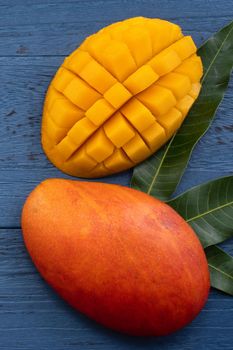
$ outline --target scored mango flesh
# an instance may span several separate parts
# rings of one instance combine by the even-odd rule
[[[201,87],[200,81],[203,71],[201,59],[196,54],[196,47],[191,37],[183,35],[179,26],[164,20],[138,17],[113,24],[88,37],[63,63],[57,72],[48,90],[44,107],[42,126],[42,143],[44,151],[53,164],[66,173],[75,176],[91,178],[104,176],[130,168],[147,158],[167,142],[180,126],[198,95]]]

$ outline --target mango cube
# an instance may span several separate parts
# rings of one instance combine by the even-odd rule
[[[115,77],[120,81],[124,80],[137,69],[137,67],[129,49],[125,43],[117,41],[112,40],[108,46],[103,50],[102,54],[103,66]],[[119,65],[119,61],[120,62],[124,63]]]
[[[98,128],[97,126],[92,123],[89,119],[85,117],[77,122],[69,131],[68,134],[68,136],[73,142],[78,147],[82,145]]]
[[[191,37],[183,35],[180,26],[164,20],[140,17],[135,17],[111,24],[86,38],[83,42],[70,56],[66,58],[53,79],[47,93],[44,105],[42,125],[42,142],[43,148],[50,161],[61,170],[71,175],[90,178],[104,176],[128,169],[145,159],[167,142],[181,125],[189,110],[198,96],[201,88],[200,80],[203,73],[201,58],[196,55],[196,47]]]
[[[60,154],[61,152],[61,155],[58,160],[59,161],[64,162],[77,150],[77,146],[67,135],[66,137],[62,139],[58,145],[56,145],[52,151],[56,154]]]
[[[170,72],[178,66],[180,65],[181,61],[181,60],[176,51],[172,50],[170,48],[163,51],[148,62],[148,63],[156,73],[157,75],[162,76],[169,73]]]
[[[194,98],[193,98],[189,95],[187,95],[180,100],[178,102],[176,105],[176,108],[181,111],[183,118],[187,115],[190,109],[194,102]]]
[[[49,138],[53,140],[56,145],[58,143],[66,136],[69,129],[67,128],[63,128],[56,125],[51,117],[48,116],[50,115],[45,115],[45,121],[43,124],[43,129],[45,129]]]
[[[71,81],[72,80],[76,77],[75,76],[73,73],[62,67],[60,67],[55,76],[52,82],[52,86],[57,90],[60,92],[63,92],[64,90]]]
[[[164,128],[167,135],[167,137],[171,137],[181,125],[183,119],[182,114],[177,108],[171,108],[168,113],[165,114],[158,117],[157,119],[161,126]]]
[[[144,141],[141,136],[137,133],[134,137],[134,138],[129,141],[128,143],[123,146],[123,149],[127,155],[132,161],[132,162],[137,163],[141,161],[147,157],[151,154],[151,151]]]
[[[103,29],[103,32],[109,33],[112,39],[119,41],[122,41],[123,36],[126,31],[130,28],[129,25],[128,26],[125,20],[123,24],[123,22],[120,22],[114,23]]]
[[[148,58],[152,57],[153,52],[152,51],[152,44],[150,36],[150,34],[147,30],[142,27],[138,26],[133,26],[128,29],[128,30],[124,32],[122,36],[124,41],[128,47],[131,52],[134,59],[138,67],[139,67],[145,63],[148,59]],[[142,49],[143,46],[143,51]]]
[[[155,82],[159,77],[149,65],[144,65],[138,69],[123,82],[124,86],[134,95],[135,95],[144,90]]]
[[[89,120],[94,124],[97,126],[99,126],[103,124],[115,111],[115,108],[110,105],[104,98],[98,100],[86,111],[86,115]]]
[[[91,86],[95,89],[102,94],[118,81],[104,68],[104,67],[94,60],[92,60],[86,64],[81,71],[80,70],[79,76]]]
[[[110,89],[105,92],[104,97],[111,105],[117,109],[119,108],[125,103],[132,97],[131,93],[120,83],[119,82],[115,84],[110,88]]]
[[[159,115],[164,114],[171,108],[176,104],[176,100],[172,92],[168,89],[159,86],[154,84],[150,87],[144,91],[139,94],[138,97],[139,100],[146,105],[146,107],[150,109],[155,116]]]
[[[110,44],[111,40],[111,36],[107,33],[97,33],[89,37],[85,40],[83,44],[81,44],[80,48],[85,51],[89,52],[92,57],[98,62],[102,64],[102,66],[104,61],[103,58],[103,50]]]
[[[100,163],[101,162],[107,158],[112,154],[114,149],[114,145],[111,142],[106,136],[103,130],[104,129],[99,129],[90,139],[86,146],[86,151],[89,156],[95,160]]]
[[[80,49],[76,49],[68,58],[66,58],[63,64],[63,66],[75,74],[79,75],[80,73],[87,64],[93,61],[93,60],[89,53],[87,52],[81,51]]]
[[[173,44],[171,46],[172,49],[176,51],[181,60],[184,60],[196,52],[197,48],[192,39],[191,36],[188,36],[184,37]]]
[[[51,107],[49,111],[51,117],[56,124],[57,126],[70,129],[76,122],[84,117],[84,111],[80,109],[64,97],[63,98],[62,96],[57,99],[52,100],[52,102]]]
[[[122,170],[128,169],[129,167],[133,166],[134,163],[127,157],[125,152],[121,149],[115,149],[114,153],[104,161],[105,167],[111,171],[118,171],[119,167]]]
[[[66,87],[63,92],[66,97],[74,104],[78,106],[80,108],[84,110],[86,110],[95,102],[101,97],[101,95],[95,91],[95,90],[88,86],[88,84],[82,80],[77,77],[74,77]]]
[[[121,109],[122,114],[127,118],[132,125],[140,132],[146,129],[155,122],[155,118],[149,109],[145,107],[145,105],[135,98],[133,98],[124,106]]]
[[[89,156],[88,155],[86,151],[85,146],[84,146],[79,149],[66,161],[64,167],[65,165],[66,172],[71,174],[78,171],[79,168],[84,168],[86,172],[87,171],[89,172],[90,171],[94,168],[96,167],[97,163],[94,159]]]
[[[149,30],[151,38],[152,43],[153,55],[157,54],[158,53],[170,45],[177,40],[182,36],[181,28],[177,25],[167,21],[159,19],[154,19],[153,21],[149,20],[146,21],[144,25]]]
[[[166,134],[164,129],[158,122],[154,122],[151,126],[142,132],[142,135],[143,139],[149,147],[153,152],[159,148],[161,148],[159,147],[167,141],[167,139]]]
[[[193,55],[182,62],[182,64],[175,69],[175,72],[183,74],[187,76],[188,76],[192,83],[194,83],[199,82],[203,74],[203,70],[202,63],[200,57]]]
[[[118,112],[105,124],[104,129],[107,136],[112,142],[115,146],[119,148],[123,146],[125,144],[131,139],[135,136],[135,132],[133,128],[122,115],[120,112]]]
[[[172,91],[172,92],[177,99],[179,99],[185,96],[189,92],[191,88],[191,84],[190,80],[187,76],[180,74],[172,72],[162,77],[157,83],[157,85],[164,87]]]

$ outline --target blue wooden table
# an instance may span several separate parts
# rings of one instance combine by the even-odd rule
[[[218,1],[186,0],[175,1],[161,0],[80,0],[75,1],[53,0],[0,0],[0,128],[1,132],[0,141],[0,350],[83,350],[174,349],[233,349],[233,298],[212,290],[207,304],[201,313],[192,324],[175,334],[164,338],[152,338],[136,339],[107,330],[74,311],[61,300],[45,283],[36,271],[24,248],[20,227],[20,215],[23,202],[30,191],[42,180],[49,177],[67,177],[52,166],[43,154],[40,143],[41,111],[46,90],[51,78],[64,57],[79,45],[85,36],[112,22],[138,15],[164,18],[180,24],[186,34],[191,34],[198,45],[233,18],[233,0]],[[232,81],[215,120],[209,131],[201,140],[196,148],[178,191],[184,190],[191,186],[222,175],[233,173],[233,86]],[[106,182],[128,185],[131,173],[127,172],[105,179]],[[233,242],[229,242],[223,246],[233,253]]]

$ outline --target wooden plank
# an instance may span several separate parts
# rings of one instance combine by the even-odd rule
[[[124,336],[108,330],[98,325],[72,309],[55,294],[40,277],[33,265],[25,249],[22,239],[21,230],[0,230],[0,317],[1,321],[0,328],[1,350],[14,350],[18,349],[29,350],[39,349],[48,350],[54,349],[59,350],[95,349],[124,350],[141,348],[151,350],[156,348],[176,350],[185,349],[232,349],[233,333],[232,317],[233,299],[223,294],[212,290],[207,304],[199,316],[183,330],[173,335],[163,338],[136,338]],[[228,252],[233,252],[233,245],[230,250],[228,244]]]
[[[187,0],[178,2],[166,0],[104,0],[74,1],[50,0],[21,0],[17,1],[13,0],[9,0],[0,4],[0,11],[2,19],[2,25],[10,25],[19,24],[26,25],[31,24],[36,25],[44,23],[57,23],[72,22],[77,23],[89,21],[93,23],[102,20],[108,21],[108,23],[130,17],[137,16],[141,16],[165,18],[185,18],[187,22],[191,18],[198,18],[202,17],[210,20],[213,26],[214,20],[222,16],[231,18],[232,10],[232,5],[230,1],[220,1],[205,2],[198,0]]]
[[[36,184],[47,177],[63,177],[64,175],[52,166],[41,149],[40,138],[41,115],[45,93],[48,85],[57,68],[62,61],[63,57],[10,57],[6,58],[0,58],[1,72],[0,94],[2,98],[0,109],[1,116],[0,121],[1,136],[0,141],[0,183],[1,187],[0,196],[0,227],[15,227],[20,225],[20,213],[23,202],[27,195]],[[233,106],[232,96],[233,88],[233,81],[230,86],[213,124],[207,134],[202,138],[195,151],[180,186],[181,190],[210,179],[232,173],[233,155],[233,126],[232,122]],[[102,181],[119,183],[125,185],[129,184],[130,173],[126,172]]]
[[[109,19],[104,19],[98,18],[98,21],[93,21],[93,19],[87,17],[86,21],[81,21],[73,22],[65,21],[53,23],[41,23],[37,25],[33,24],[4,24],[0,23],[0,37],[4,38],[4,40],[0,40],[0,56],[41,56],[58,55],[62,56],[67,55],[71,52],[83,41],[85,37],[97,31],[103,27],[109,24],[113,21],[112,17]],[[220,28],[229,22],[229,17],[217,17],[214,22],[208,20],[204,17],[185,19],[187,18],[175,18],[171,17],[164,17],[180,25],[186,35],[192,35],[195,41],[198,46]],[[118,21],[117,15],[114,20]]]
[[[31,162],[30,167],[21,169],[17,167],[17,169],[0,169],[0,189],[1,187],[0,196],[0,228],[7,228],[20,227],[20,220],[23,204],[27,196],[33,189],[39,183],[47,178],[67,178],[71,179],[71,177],[67,176],[54,167],[49,164],[47,168],[45,167],[40,169],[33,166],[34,162]],[[130,172],[125,172],[114,176],[110,176],[104,179],[105,182],[126,185],[128,185],[130,180]],[[104,181],[95,179],[94,181]]]
[[[20,227],[20,220],[22,207],[27,196],[40,182],[48,178],[67,178],[79,181],[80,179],[68,177],[54,167],[43,168],[39,169],[36,167],[31,166],[31,168],[23,169],[8,169],[0,171],[0,228],[9,228]],[[224,170],[218,169],[210,172],[207,170],[193,170],[189,167],[184,176],[184,181],[181,182],[178,193],[190,187],[208,180],[216,178],[224,174]],[[131,171],[122,173],[102,179],[95,179],[90,181],[101,181],[109,183],[120,184],[125,186],[129,185]]]
[[[0,169],[16,168],[19,169],[35,167],[39,169],[50,166],[44,155],[40,145],[40,135],[41,119],[44,97],[49,83],[57,68],[62,61],[61,57],[28,57],[20,58],[10,57],[8,58],[0,58],[1,72],[1,77],[0,94],[2,98],[0,108],[1,117],[0,122],[1,135],[0,142],[1,151],[0,158]],[[233,108],[232,91],[233,93],[233,82],[231,81],[224,99],[219,109],[214,122],[208,132],[201,140],[190,165],[192,170],[205,169],[206,164],[208,164],[207,170],[209,171],[222,169],[224,173],[232,171],[233,151],[233,140],[232,136],[233,130],[232,118]]]
[[[135,16],[158,17],[173,21],[181,25],[185,33],[193,36],[198,45],[221,27],[231,20],[233,11],[231,2],[228,1],[220,2],[215,1],[211,3],[198,0],[194,2],[190,0],[186,1],[175,1],[163,0],[151,1],[139,0],[135,1],[131,0],[126,1],[122,0],[111,0],[105,1],[101,0],[91,1],[45,1],[47,0],[19,1],[11,0],[4,4],[0,4],[0,56],[19,55],[66,55],[79,45],[86,36],[113,22]]]
[[[207,304],[203,311],[194,322],[183,330],[171,336],[164,338],[135,339],[112,332],[98,325],[71,309],[45,284],[33,266],[25,250],[20,230],[8,228],[19,226],[21,208],[28,193],[42,180],[49,177],[67,177],[50,164],[40,147],[40,127],[42,106],[45,93],[52,76],[65,56],[78,46],[85,36],[112,22],[126,18],[139,15],[169,19],[181,25],[185,32],[192,35],[198,45],[222,26],[232,19],[233,10],[231,1],[210,1],[192,0],[180,1],[158,0],[78,0],[74,1],[54,0],[0,0],[0,94],[1,98],[0,111],[0,229],[0,287],[0,350],[74,350],[81,349],[90,350],[169,349],[174,350],[189,349],[232,349],[233,336],[232,318],[233,306],[231,297],[212,291]],[[209,179],[226,174],[232,173],[233,155],[232,119],[233,105],[232,98],[233,82],[230,87],[217,115],[215,122],[196,149],[179,188],[180,191]],[[130,171],[102,180],[109,183],[129,184]],[[233,242],[228,242],[224,245],[233,253]]]

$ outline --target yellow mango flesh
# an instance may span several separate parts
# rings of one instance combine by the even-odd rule
[[[45,101],[42,125],[42,143],[44,151],[53,164],[66,173],[74,176],[90,178],[95,177],[101,177],[131,168],[148,157],[166,143],[179,128],[199,94],[201,87],[200,81],[203,71],[201,59],[196,54],[196,46],[190,36],[183,36],[180,26],[164,20],[136,17],[110,25],[85,39],[83,43],[65,60],[57,72],[49,87]]]

